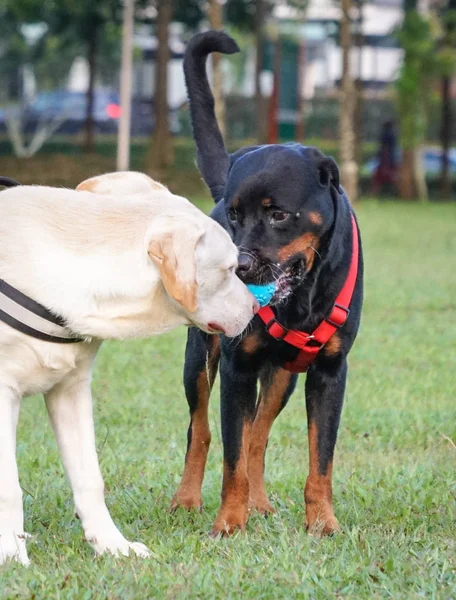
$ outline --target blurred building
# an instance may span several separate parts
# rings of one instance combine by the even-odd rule
[[[304,16],[284,2],[278,1],[268,27],[269,32],[279,33],[282,37],[281,92],[281,119],[293,120],[299,99],[310,101],[317,96],[328,98],[336,96],[341,77],[341,51],[338,41],[338,34],[341,9],[333,0],[310,0]],[[351,56],[353,76],[361,82],[365,95],[381,96],[395,78],[401,64],[402,54],[393,34],[402,19],[402,0],[363,0],[361,14],[355,8],[353,16],[359,44],[354,47]],[[136,26],[134,41],[136,53],[133,82],[133,96],[145,104],[153,104],[155,77],[155,61],[157,42],[148,25]],[[185,46],[182,26],[177,23],[171,23],[169,41],[170,59],[168,69],[168,100],[171,111],[176,111],[186,102],[186,92],[183,75],[182,65]],[[254,96],[255,51],[252,45],[239,59],[230,57],[224,61],[225,76],[224,81],[226,94],[249,98]],[[77,59],[70,72],[67,86],[68,90],[79,91],[86,89],[88,81],[88,70],[83,57]],[[265,46],[264,72],[261,77],[264,95],[269,96],[272,89],[273,49],[271,44]],[[210,72],[211,60],[207,63]]]
[[[264,96],[269,96],[272,90],[274,54],[275,50],[273,38],[280,37],[281,66],[279,80],[279,112],[278,116],[281,136],[292,139],[296,135],[295,126],[299,115],[305,114],[313,125],[305,135],[327,135],[331,137],[337,133],[338,111],[338,94],[342,73],[342,57],[339,42],[340,4],[330,0],[310,0],[304,15],[284,2],[279,0],[267,28],[269,38],[264,51],[262,82]],[[374,131],[369,131],[369,122],[387,117],[391,101],[380,103],[390,97],[391,87],[398,74],[401,65],[403,53],[395,37],[395,29],[400,26],[403,17],[402,0],[355,0],[352,16],[353,22],[353,46],[351,54],[351,72],[365,99],[369,99],[369,109],[375,112],[375,119],[367,118],[367,137],[374,137]],[[234,77],[226,77],[227,92],[247,98],[254,98],[255,51],[252,47],[245,58],[244,75],[241,82]],[[249,132],[244,130],[244,135],[249,136]]]
[[[135,47],[141,51],[141,60],[134,62],[133,96],[153,100],[155,89],[155,63],[157,47],[157,38],[150,33],[150,25],[136,27],[134,41]],[[178,23],[171,23],[169,30],[169,51],[170,59],[168,65],[168,103],[171,109],[178,109],[186,100],[186,92],[183,74],[183,59],[186,46],[182,40],[183,27]]]
[[[291,35],[301,47],[305,57],[299,66],[303,71],[299,79],[302,83],[301,95],[306,99],[312,99],[317,92],[331,93],[336,90],[340,82],[342,62],[341,49],[338,43],[338,26],[341,16],[341,8],[331,0],[310,0],[305,21],[300,24],[297,12],[286,5],[278,4],[275,13],[281,33]],[[364,90],[377,92],[388,87],[396,77],[402,61],[402,52],[394,36],[394,30],[400,25],[403,15],[402,0],[370,0],[359,3],[361,9],[354,8],[352,16],[354,24],[354,45],[351,55],[351,68],[353,77],[361,81]]]

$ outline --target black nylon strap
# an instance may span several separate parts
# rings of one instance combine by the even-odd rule
[[[18,321],[13,317],[4,312],[5,311],[0,310],[0,321],[2,321],[6,324],[22,333],[41,340],[44,341],[63,344],[72,343],[76,343],[84,341],[80,338],[62,338],[49,335],[34,329]]]
[[[4,280],[0,280],[0,292],[24,308],[46,320],[54,324],[64,327],[67,326],[63,318],[54,314],[43,306],[30,298],[15,288],[6,283]]]
[[[0,293],[30,312],[46,320],[51,323],[62,327],[66,327],[66,321],[60,316],[56,315],[43,306],[8,284],[4,280],[0,280]],[[0,309],[0,321],[2,321],[11,327],[25,334],[40,340],[45,341],[62,344],[83,342],[84,340],[78,337],[69,338],[50,335],[29,326],[21,322],[11,315]]]

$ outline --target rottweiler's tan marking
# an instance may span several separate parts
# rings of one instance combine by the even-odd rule
[[[318,446],[318,429],[316,423],[310,422],[308,428],[309,452],[309,474],[306,483],[304,493],[306,508],[306,517],[305,524],[308,531],[314,535],[319,536],[332,534],[340,529],[337,519],[335,518],[332,503],[332,462],[329,463],[325,473],[321,473],[319,465],[320,461]]]
[[[211,536],[216,536],[220,534],[224,536],[232,534],[237,529],[244,529],[247,522],[248,512],[249,484],[247,468],[249,447],[251,432],[251,422],[246,422],[243,429],[242,436],[239,460],[237,461],[235,470],[231,470],[229,466],[224,462],[224,468],[222,490],[222,503],[213,527]]]
[[[314,211],[312,211],[308,213],[309,219],[311,223],[318,226],[322,225],[323,221],[322,215],[318,212]]]
[[[243,341],[242,344],[242,349],[248,354],[252,354],[258,349],[260,341],[260,336],[258,332],[252,334],[247,336]]]
[[[173,510],[180,506],[190,509],[201,509],[202,505],[201,491],[207,457],[211,440],[211,436],[208,419],[208,410],[210,394],[215,380],[220,353],[220,342],[218,337],[214,337],[213,345],[208,357],[206,368],[199,374],[197,382],[198,398],[198,406],[191,418],[191,436],[185,459],[184,472],[179,486],[172,500],[170,509]]]
[[[336,331],[333,335],[324,346],[324,353],[332,357],[340,353],[342,345],[340,337]]]
[[[258,408],[252,429],[249,452],[249,460],[248,464],[250,507],[264,514],[275,512],[267,497],[264,480],[264,460],[268,438],[273,423],[281,409],[283,399],[290,384],[292,373],[280,368],[274,375],[272,382],[266,389],[261,389]]]
[[[311,233],[306,233],[279,249],[278,256],[282,263],[297,255],[302,255],[306,261],[306,272],[310,271],[319,245],[319,237]]]

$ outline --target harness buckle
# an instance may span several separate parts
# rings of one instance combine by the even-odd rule
[[[266,331],[277,341],[283,341],[288,332],[288,330],[278,323],[275,317],[271,318],[265,325]],[[279,333],[279,335],[275,335],[271,330],[275,325],[278,330],[277,333]]]
[[[336,302],[334,304],[329,316],[324,320],[328,323],[338,329],[342,327],[347,320],[350,313],[350,309]],[[343,311],[341,315],[339,311]]]

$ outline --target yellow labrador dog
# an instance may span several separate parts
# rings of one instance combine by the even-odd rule
[[[91,379],[92,365],[102,340],[149,336],[168,331],[180,325],[194,325],[208,332],[224,331],[228,336],[237,336],[244,330],[258,308],[256,301],[236,275],[237,252],[227,233],[216,223],[183,198],[173,195],[164,187],[140,173],[115,173],[84,181],[77,191],[47,187],[21,186],[0,193],[0,564],[10,558],[28,565],[23,518],[22,497],[15,456],[16,430],[21,400],[26,395],[43,393],[63,460],[72,488],[76,512],[81,520],[86,538],[97,553],[148,556],[149,552],[144,544],[127,541],[114,524],[105,503],[103,481],[97,458],[92,412]]]

